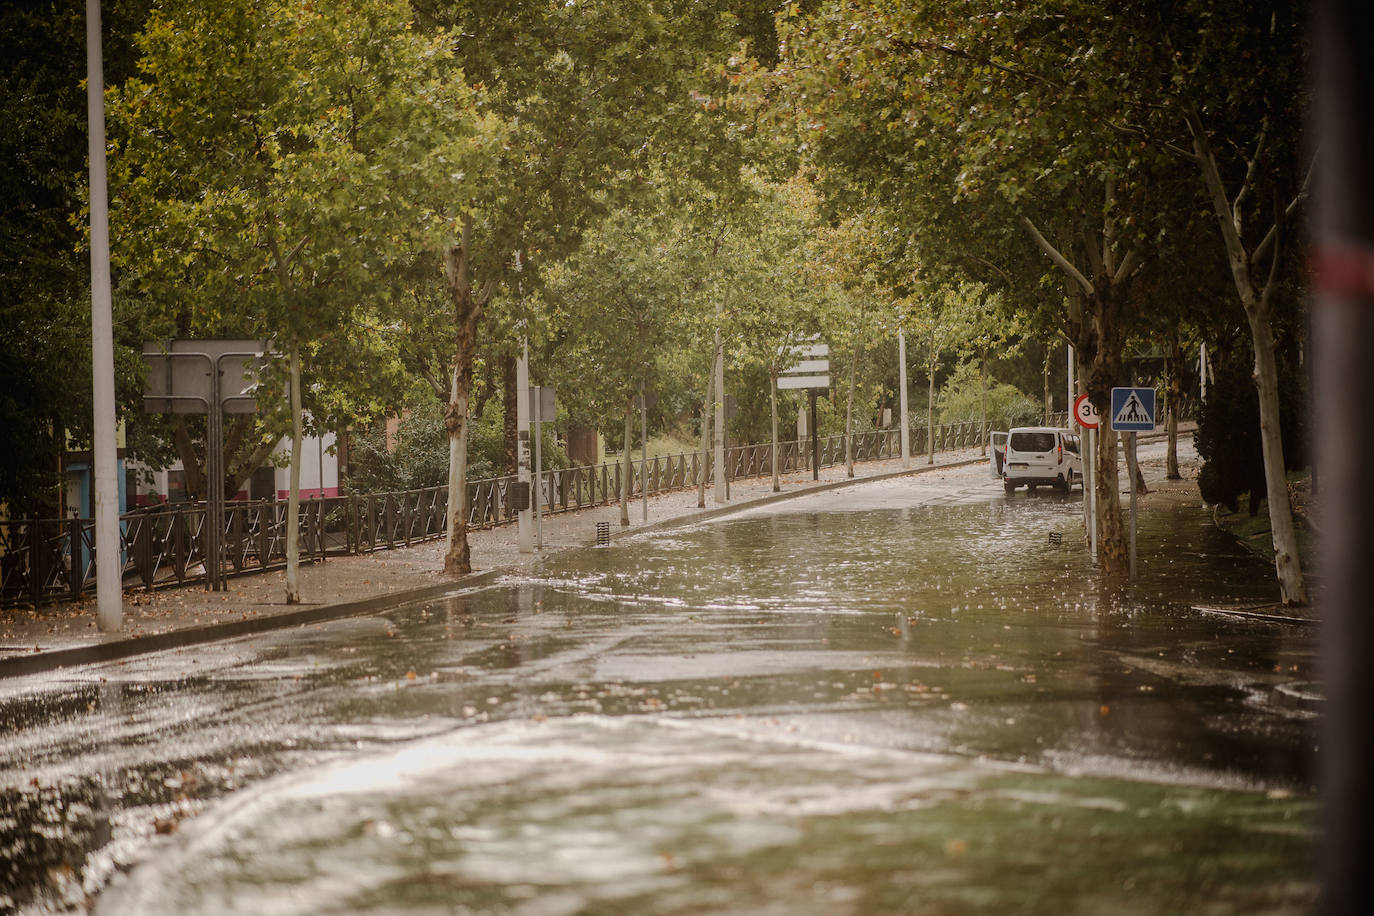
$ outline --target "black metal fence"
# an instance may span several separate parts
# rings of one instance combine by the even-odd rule
[[[445,536],[447,486],[410,491],[307,499],[300,504],[300,557],[305,561],[403,547]],[[74,599],[95,588],[95,520],[75,517],[50,520],[0,520],[0,606],[35,605]],[[122,580],[126,588],[148,589],[206,580],[206,504],[178,503],[137,510],[121,516]],[[287,505],[283,500],[228,501],[225,511],[223,574],[232,576],[285,566]],[[547,471],[541,475],[542,506],[551,514],[618,502],[625,468],[622,462]],[[637,497],[695,486],[702,469],[700,453],[653,457],[642,471],[638,458],[631,463],[629,496]],[[468,482],[467,507],[469,528],[488,528],[513,520],[514,475]],[[726,451],[729,480],[763,476],[772,472],[772,444],[734,446]],[[900,435],[895,429],[856,434],[853,445],[854,461],[882,460],[900,456]],[[932,434],[935,452],[969,448],[982,442],[977,421],[936,427]],[[810,440],[779,442],[780,472],[810,469]],[[845,437],[833,436],[819,440],[821,468],[845,462]],[[912,428],[911,453],[926,453],[930,430]],[[1054,414],[1050,423],[1063,425],[1068,417]],[[714,470],[708,456],[705,472]]]

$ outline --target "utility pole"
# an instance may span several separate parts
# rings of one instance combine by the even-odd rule
[[[99,0],[87,0],[87,85],[90,188],[91,276],[92,289],[93,475],[96,535],[97,621],[100,632],[118,632],[122,623],[122,555],[120,547],[117,466],[117,437],[114,395],[114,372],[106,152],[103,98],[103,57]],[[211,481],[211,485],[222,485],[222,481]]]
[[[715,419],[713,461],[715,467],[714,490],[714,499],[717,504],[724,504],[727,500],[726,481],[725,426],[726,420],[725,411],[723,349],[720,329],[717,325],[714,338],[715,356],[714,370],[715,378]]]
[[[528,348],[528,338],[522,338],[522,349],[516,365],[517,417],[517,486],[526,493],[530,493],[531,481],[530,414]],[[526,499],[518,513],[517,528],[517,543],[519,552],[523,554],[533,553],[533,524],[531,500]]]
[[[908,410],[907,369],[906,348],[904,331],[899,328],[898,337],[898,360],[900,421],[899,425],[901,442],[900,446],[901,466],[905,470],[911,467],[910,436]]]

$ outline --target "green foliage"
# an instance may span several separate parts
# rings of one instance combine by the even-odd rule
[[[937,397],[939,423],[960,423],[980,420],[983,416],[983,398],[981,378],[977,366],[972,363],[962,363],[943,385]],[[986,417],[994,424],[1005,423],[1009,426],[1038,425],[1043,418],[1043,405],[1011,385],[990,381],[986,393]]]
[[[0,374],[0,503],[13,515],[43,515],[55,512],[60,481],[58,470],[70,438],[73,447],[88,448],[92,414],[91,395],[89,258],[81,226],[87,171],[85,7],[74,0],[45,3],[21,2],[0,4],[0,113],[7,128],[0,135],[0,278]],[[128,45],[148,6],[147,0],[114,0],[103,3],[105,75],[117,81],[130,72],[134,55]],[[139,408],[140,384],[127,350],[117,353],[117,401],[128,426],[128,453],[145,458],[149,453],[148,423]],[[116,327],[120,343],[127,344],[128,328]]]
[[[1215,383],[1208,388],[1208,397],[1199,407],[1198,426],[1194,439],[1197,451],[1203,462],[1198,478],[1200,494],[1206,503],[1224,505],[1233,512],[1239,510],[1239,496],[1247,494],[1250,515],[1256,514],[1266,492],[1258,406],[1248,353],[1233,350],[1213,362]],[[1285,467],[1295,469],[1305,466],[1308,447],[1308,394],[1303,373],[1280,369],[1279,393]]]
[[[445,405],[435,397],[427,385],[417,385],[410,390],[390,444],[387,439],[385,421],[378,421],[353,434],[350,487],[357,493],[381,492],[442,486],[448,483],[449,461],[449,438],[444,422]],[[471,421],[469,445],[469,480],[477,480],[505,475],[502,413],[493,406]],[[565,451],[559,443],[553,424],[543,427],[543,465],[546,469],[568,467]]]
[[[449,77],[447,36],[411,30],[405,3],[380,0],[347,5],[190,0],[152,12],[139,39],[140,74],[111,93],[113,250],[125,277],[124,320],[139,322],[145,336],[273,337],[282,356],[298,341],[306,363],[306,409],[334,426],[375,413],[394,400],[396,368],[381,338],[396,278],[414,255],[450,225],[442,208],[461,198],[477,147],[478,122],[467,87]]]

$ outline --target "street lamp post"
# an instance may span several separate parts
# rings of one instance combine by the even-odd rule
[[[93,423],[92,456],[96,534],[97,624],[102,632],[118,631],[122,623],[122,558],[120,548],[112,316],[103,89],[100,0],[87,0],[87,83],[90,190],[89,200],[91,244]]]

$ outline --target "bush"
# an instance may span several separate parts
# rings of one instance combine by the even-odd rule
[[[959,366],[937,395],[937,409],[940,423],[948,424],[978,421],[982,418],[979,371],[976,365],[967,363]],[[1023,393],[1014,386],[989,380],[986,397],[987,417],[994,426],[1005,423],[1007,427],[1037,425],[1043,422],[1043,405]]]
[[[388,451],[384,421],[354,435],[351,486],[356,492],[382,492],[433,487],[448,484],[449,442],[444,420],[445,406],[426,389],[417,389],[410,398],[397,429],[392,448]],[[468,481],[505,475],[505,455],[503,417],[499,404],[489,404],[481,417],[472,417],[469,426],[468,449]],[[551,423],[543,426],[542,460],[544,469],[567,467],[567,458]]]
[[[1225,506],[1233,512],[1239,510],[1239,497],[1247,493],[1250,515],[1256,514],[1266,491],[1257,397],[1248,352],[1232,352],[1214,363],[1215,383],[1208,389],[1208,398],[1200,405],[1195,445],[1203,464],[1199,472],[1199,489],[1205,503]],[[1285,466],[1290,469],[1304,467],[1306,451],[1306,392],[1303,377],[1298,373],[1280,371],[1279,386],[1281,423]]]

